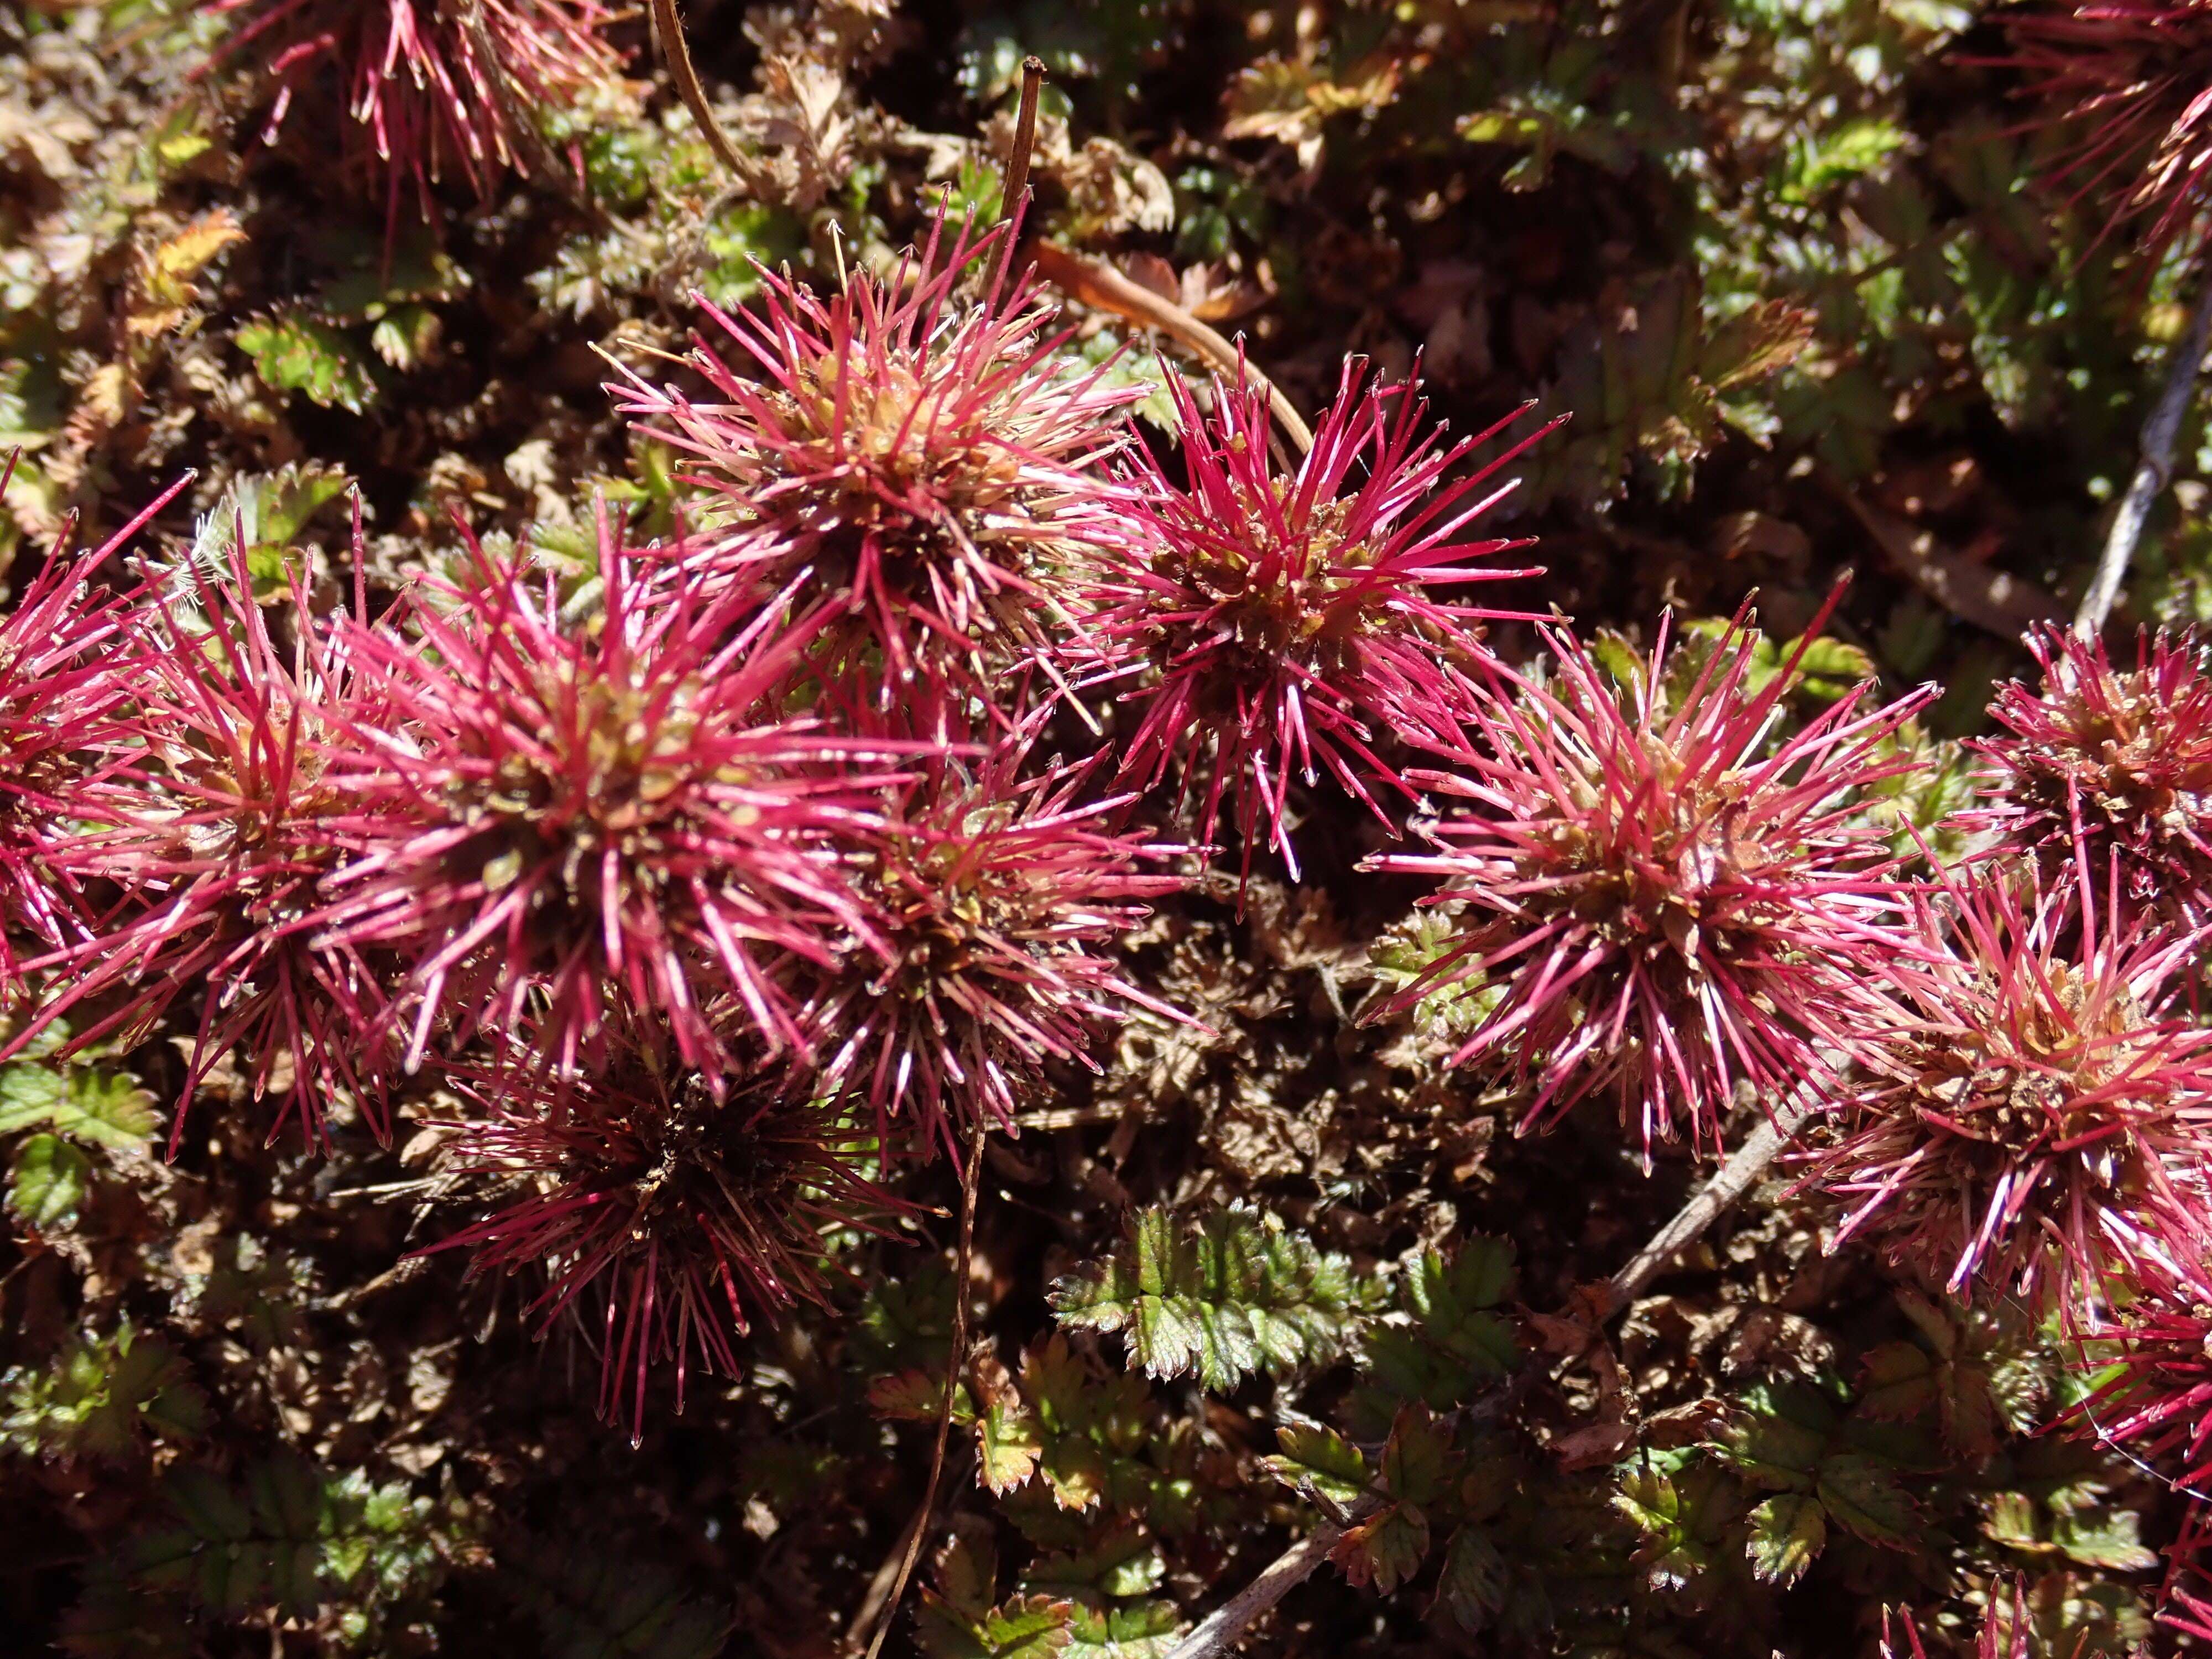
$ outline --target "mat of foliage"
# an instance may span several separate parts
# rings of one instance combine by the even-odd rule
[[[641,11],[507,0],[414,5],[433,58],[535,27],[543,49],[512,84],[441,103],[406,62],[356,81],[361,6],[13,0],[0,5],[0,449],[19,448],[0,520],[12,605],[62,535],[94,548],[191,472],[130,550],[153,561],[241,560],[280,643],[295,609],[374,615],[425,574],[466,586],[476,541],[573,578],[599,556],[598,501],[640,543],[674,532],[697,490],[665,427],[629,418],[712,306],[759,308],[774,270],[833,293],[843,270],[888,271],[938,204],[993,217],[1022,56],[1048,65],[1030,231],[1121,270],[1231,334],[1303,410],[1327,406],[1347,354],[1424,386],[1453,433],[1571,416],[1522,455],[1482,533],[1535,538],[1488,641],[1525,665],[1554,606],[1627,678],[1662,615],[1705,648],[1754,590],[1765,679],[1847,570],[1855,577],[1781,708],[1796,730],[1866,679],[1878,701],[1936,687],[1891,741],[1921,766],[1894,816],[1940,842],[1996,687],[2038,673],[2021,633],[2070,614],[2186,301],[2177,273],[2047,183],[2051,134],[2026,119],[2000,27],[1943,0],[1430,0],[1270,6],[1199,0],[684,5],[693,55],[745,167],[732,179],[670,87]],[[2150,1623],[2181,1501],[2133,1455],[2044,1425],[2080,1389],[2048,1311],[1895,1266],[1776,1174],[1609,1327],[1594,1293],[1677,1208],[1708,1166],[1682,1139],[1639,1137],[1601,1094],[1518,1136],[1532,1083],[1509,1066],[1448,1068],[1470,1009],[1392,1001],[1438,948],[1413,909],[1433,882],[1358,867],[1395,843],[1329,776],[1289,792],[1297,852],[1227,810],[1212,876],[1164,895],[1109,951],[1117,978],[1195,1024],[1127,1011],[1084,1066],[1054,1058],[985,1152],[969,1286],[978,1354],[963,1372],[938,1522],[884,1650],[949,1659],[1155,1659],[1289,1544],[1380,1481],[1389,1503],[1243,1640],[1249,1654],[1871,1655],[1887,1605],[1911,1605],[1927,1651],[2106,1654],[2197,1639]],[[0,1068],[0,1624],[11,1650],[118,1655],[489,1652],[814,1658],[860,1651],[922,1492],[951,1347],[958,1179],[949,1158],[893,1162],[875,1222],[831,1234],[823,1295],[731,1338],[726,1367],[602,1372],[613,1328],[539,1321],[537,1284],[428,1247],[483,1221],[503,1192],[450,1150],[471,1083],[432,1065],[395,1077],[392,1134],[341,1109],[318,1147],[285,1107],[289,1058],[233,1052],[205,1071],[173,1140],[200,1016],[178,1006],[153,1030],[58,1054],[55,1026]],[[2193,417],[2128,590],[2133,620],[2212,620],[2211,459]],[[1170,484],[1179,387],[1208,398],[1206,365],[1115,312],[1070,305],[1060,351],[1127,388]],[[1740,1137],[1760,1108],[1743,1097],[1705,1136]]]

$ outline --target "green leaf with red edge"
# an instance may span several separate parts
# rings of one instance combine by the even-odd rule
[[[876,1378],[868,1387],[866,1396],[870,1408],[879,1416],[901,1420],[935,1423],[943,1401],[943,1375],[920,1369],[914,1369]],[[975,1421],[976,1415],[972,1398],[964,1384],[955,1389],[952,1420],[964,1426]]]
[[[1504,1607],[1509,1584],[1509,1569],[1500,1550],[1486,1532],[1477,1526],[1461,1526],[1449,1542],[1437,1587],[1437,1601],[1448,1609],[1462,1628],[1472,1633],[1483,1630]]]
[[[1355,1587],[1370,1584],[1387,1595],[1419,1570],[1430,1540],[1427,1517],[1415,1506],[1395,1503],[1345,1532],[1329,1555]]]
[[[1869,1352],[1864,1364],[1864,1385],[1857,1408],[1871,1417],[1886,1421],[1908,1421],[1936,1403],[1938,1394],[1937,1363],[1919,1346],[1905,1340],[1883,1345]]]
[[[1916,1547],[1920,1532],[1918,1509],[1893,1472],[1866,1457],[1847,1453],[1826,1458],[1820,1466],[1815,1492],[1829,1518],[1866,1541],[1899,1550]]]
[[[1000,1496],[1024,1484],[1035,1472],[1046,1445],[1036,1419],[1019,1395],[1010,1389],[993,1401],[976,1425],[979,1482]]]
[[[1801,1578],[1827,1541],[1826,1517],[1820,1500],[1807,1494],[1790,1492],[1767,1498],[1751,1511],[1747,1551],[1757,1577],[1787,1588]]]
[[[1448,1481],[1451,1438],[1449,1430],[1432,1418],[1426,1406],[1416,1401],[1401,1408],[1381,1459],[1381,1478],[1387,1492],[1402,1503],[1425,1507],[1434,1503]]]
[[[1261,1465],[1278,1479],[1311,1499],[1327,1499],[1340,1507],[1351,1504],[1365,1488],[1369,1476],[1364,1455],[1334,1431],[1322,1425],[1285,1425],[1277,1429],[1280,1453],[1261,1459]]]

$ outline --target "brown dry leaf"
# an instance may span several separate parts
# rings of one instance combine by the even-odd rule
[[[183,321],[197,295],[197,277],[225,248],[247,240],[244,229],[228,209],[216,208],[199,216],[143,258],[138,295],[134,297],[126,321],[127,331],[135,337],[150,339],[169,332]]]
[[[1622,1422],[1598,1422],[1573,1431],[1553,1442],[1551,1448],[1564,1470],[1571,1471],[1618,1462],[1635,1442],[1635,1432]]]
[[[1329,115],[1356,109],[1372,114],[1395,100],[1402,66],[1396,57],[1379,52],[1357,64],[1340,83],[1311,64],[1271,56],[1242,71],[1227,94],[1224,138],[1267,137],[1295,149],[1302,169],[1316,166],[1323,148],[1323,125]]]

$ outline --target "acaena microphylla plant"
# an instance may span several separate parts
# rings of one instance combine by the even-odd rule
[[[196,1088],[211,1067],[238,1052],[257,1099],[276,1086],[284,1099],[271,1135],[295,1112],[313,1136],[332,1091],[341,1091],[368,1111],[380,1134],[383,1071],[373,1033],[383,1003],[377,973],[350,948],[323,939],[321,884],[346,859],[345,838],[335,821],[348,810],[362,757],[342,755],[353,733],[376,719],[340,635],[295,605],[296,645],[288,653],[276,647],[240,556],[227,570],[150,581],[132,604],[112,677],[127,698],[128,717],[100,743],[100,769],[109,777],[96,822],[53,850],[52,863],[78,882],[103,882],[128,900],[82,941],[47,959],[64,974],[64,986],[15,1039],[18,1047],[52,1021],[82,1006],[94,1012],[63,1049],[141,1040],[176,1006],[198,1002],[194,1043],[172,1130],[173,1151]]]
[[[1525,543],[1465,538],[1465,528],[1512,488],[1480,494],[1491,477],[1552,428],[1545,427],[1456,477],[1452,471],[1519,416],[1453,445],[1430,426],[1411,385],[1380,386],[1352,359],[1301,464],[1285,473],[1270,459],[1268,398],[1261,386],[1216,385],[1213,412],[1202,416],[1188,385],[1171,374],[1186,483],[1146,452],[1135,452],[1122,471],[1130,501],[1121,555],[1087,608],[1112,659],[1102,679],[1136,679],[1121,694],[1133,726],[1121,747],[1122,780],[1147,789],[1171,774],[1198,806],[1197,836],[1211,835],[1226,797],[1249,862],[1261,837],[1297,870],[1286,821],[1289,779],[1327,774],[1388,822],[1376,791],[1412,794],[1376,747],[1388,737],[1455,752],[1468,700],[1467,672],[1482,650],[1471,629],[1499,612],[1451,598],[1444,590],[1527,573],[1473,563]]]
[[[1990,714],[2008,733],[1972,744],[1986,758],[1996,803],[1978,817],[2012,848],[2030,853],[2049,868],[2070,860],[2078,843],[2086,848],[2095,868],[2117,861],[2123,899],[2132,911],[2194,926],[2212,919],[2212,683],[2202,641],[2159,633],[2136,640],[2134,668],[2115,668],[2102,644],[2052,629],[2033,635],[2028,642],[2045,673],[2039,691],[2014,680],[1999,688]]]
[[[2029,873],[1990,866],[1915,893],[1917,946],[1861,963],[1863,988],[1881,995],[1888,1012],[1862,1014],[1852,1047],[1856,1072],[1835,1099],[1825,1144],[1803,1155],[1809,1179],[1844,1206],[1835,1243],[1859,1237],[1965,1294],[1976,1287],[2018,1291],[2031,1306],[2076,1315],[2117,1272],[2130,1280],[2185,1271],[2205,1229],[2207,1169],[2212,1167],[2212,1035],[2172,1006],[2203,949],[2202,933],[2136,927],[2111,900],[2118,882],[2108,866],[2103,881],[2083,858],[2047,885]]]
[[[2094,3],[2035,5],[2004,15],[2013,52],[2006,62],[2023,77],[2022,93],[2039,106],[2038,119],[2064,132],[2050,167],[2055,179],[2100,219],[2106,236],[2128,222],[2137,222],[2146,268],[2177,238],[2193,232],[2202,218],[2212,159],[2212,4],[2206,0],[2094,0]]]
[[[345,647],[375,691],[386,726],[356,733],[356,805],[346,823],[357,853],[325,884],[330,940],[398,952],[406,967],[407,1064],[416,1065],[439,1031],[458,1044],[480,1033],[499,1042],[532,1012],[550,1074],[568,1078],[600,1054],[601,1031],[615,1000],[663,1013],[683,1065],[712,1072],[803,1039],[770,964],[787,954],[827,964],[837,939],[880,950],[867,913],[838,879],[827,844],[870,830],[884,769],[866,769],[865,744],[817,732],[772,701],[804,632],[762,640],[765,616],[749,627],[688,581],[623,544],[601,501],[598,518],[601,608],[593,615],[564,614],[553,575],[471,549],[478,568],[466,587],[425,580],[408,630],[353,626]],[[713,1018],[713,1003],[734,997],[737,1018]]]
[[[649,1379],[656,1366],[672,1368],[679,1413],[691,1367],[736,1375],[733,1339],[802,1301],[822,1301],[825,1232],[834,1228],[873,1229],[903,1206],[859,1173],[872,1146],[847,1115],[788,1096],[757,1077],[732,1086],[672,1065],[672,1057],[633,1042],[630,1031],[609,1047],[609,1065],[557,1094],[511,1073],[453,1073],[458,1089],[481,1109],[481,1116],[459,1124],[445,1155],[447,1172],[495,1178],[512,1201],[433,1248],[471,1251],[471,1273],[543,1271],[546,1279],[523,1310],[544,1334],[568,1316],[601,1352],[600,1416],[627,1418],[635,1440],[641,1433]]]
[[[451,164],[477,195],[487,195],[503,173],[550,153],[541,129],[546,116],[589,100],[618,82],[621,61],[602,33],[615,14],[593,0],[210,0],[201,8],[231,22],[214,62],[251,66],[276,88],[266,130],[273,137],[305,88],[322,75],[334,76],[343,93],[349,149],[366,143],[373,169],[386,179],[387,214],[396,214],[404,186],[413,184],[427,210],[431,186]]]
[[[80,820],[100,818],[114,768],[113,748],[129,727],[125,684],[116,671],[128,652],[128,611],[118,598],[94,581],[97,569],[189,482],[189,476],[177,483],[100,548],[74,558],[58,552],[27,584],[15,605],[0,622],[0,994],[12,1003],[19,994],[22,950],[67,945],[85,938],[94,909],[55,854],[70,844]],[[0,463],[0,489],[14,477],[15,453]]]
[[[1128,798],[1083,799],[1087,769],[1048,768],[1026,775],[1032,732],[1009,735],[978,760],[934,760],[887,791],[875,827],[841,840],[839,874],[880,949],[858,939],[825,971],[809,963],[793,964],[817,1064],[793,1066],[793,1086],[820,1098],[864,1101],[874,1109],[884,1139],[927,1152],[939,1143],[955,1150],[956,1130],[1008,1124],[1049,1060],[1096,1066],[1091,1050],[1102,1033],[1139,1009],[1173,1021],[1186,1018],[1137,987],[1113,956],[1114,941],[1147,915],[1141,900],[1177,890],[1183,879],[1152,867],[1180,849],[1146,843],[1118,823]]]
[[[1123,442],[1121,412],[1142,388],[1109,385],[1101,372],[1073,367],[1028,275],[975,301],[966,295],[971,272],[993,259],[1010,226],[971,240],[964,228],[948,235],[940,214],[922,251],[887,277],[856,270],[826,300],[785,275],[764,272],[759,315],[702,306],[739,353],[734,368],[702,340],[685,361],[708,380],[716,401],[695,399],[626,372],[624,411],[689,457],[690,481],[706,491],[702,530],[684,545],[686,569],[696,579],[765,596],[793,583],[792,604],[829,613],[813,653],[838,674],[872,679],[880,711],[906,710],[913,729],[957,731],[963,693],[1001,704],[1007,671],[1031,665],[1057,678],[1059,660],[1085,655],[1081,626],[1065,605],[1074,576],[1111,535],[1120,507],[1097,464]]]
[[[1587,645],[1558,628],[1543,630],[1557,667],[1543,678],[1498,665],[1470,722],[1474,751],[1453,771],[1411,773],[1443,799],[1449,815],[1425,830],[1437,851],[1377,855],[1368,867],[1442,878],[1428,904],[1463,904],[1459,935],[1376,1013],[1399,1014],[1453,986],[1483,991],[1486,1011],[1452,1056],[1453,1064],[1502,1065],[1534,1092],[1521,1128],[1541,1127],[1577,1100],[1608,1089],[1636,1119],[1643,1148],[1682,1133],[1713,1145],[1740,1083],[1772,1109],[1829,1054],[1848,1050],[1850,976],[1910,944],[1897,925],[1893,861],[1879,828],[1864,811],[1863,791],[1904,768],[1889,743],[1926,694],[1873,707],[1862,687],[1784,738],[1775,736],[1804,646],[1758,690],[1749,678],[1758,641],[1742,612],[1686,689],[1669,692],[1668,624],[1626,686],[1614,684]]]

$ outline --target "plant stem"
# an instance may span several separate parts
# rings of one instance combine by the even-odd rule
[[[693,66],[683,27],[673,0],[650,0],[654,32],[660,44],[663,58],[678,93],[711,149],[742,185],[749,182],[746,164],[721,127]]]
[[[1607,1316],[1622,1310],[1680,1252],[1750,1188],[1814,1110],[1814,1091],[1801,1089],[1771,1117],[1763,1117],[1735,1154],[1608,1283]],[[1350,1529],[1380,1509],[1383,1498],[1370,1491],[1346,1508],[1340,1520],[1327,1521],[1283,1553],[1238,1594],[1199,1624],[1168,1656],[1168,1659],[1212,1659],[1320,1565]]]
[[[1028,178],[1035,138],[1037,109],[1046,65],[1033,54],[1022,63],[1022,82],[1015,130],[1011,142],[1003,176],[1000,218],[1005,239],[996,258],[988,293],[998,294],[1011,265],[1028,191]]]
[[[953,1326],[951,1346],[929,1474],[897,1573],[867,1649],[867,1659],[876,1659],[894,1623],[903,1595],[928,1533],[928,1524],[943,1474],[952,1419],[954,1398],[966,1359],[968,1288],[986,1127],[979,1123],[970,1130],[963,1181],[963,1201],[955,1268]]]
[[[2117,599],[2121,583],[2139,541],[2151,507],[2171,482],[2174,449],[2212,331],[2212,271],[2198,273],[2202,290],[2187,330],[2170,360],[2165,386],[2141,434],[2139,463],[2114,518],[2091,584],[2081,602],[2073,629],[2077,635],[2090,639],[2100,633]]]
[[[1219,333],[1182,307],[1133,282],[1110,267],[1044,241],[1032,245],[1031,256],[1043,276],[1072,297],[1159,330],[1196,354],[1230,381],[1244,380],[1264,390],[1275,420],[1301,457],[1311,452],[1313,432],[1286,396]]]
[[[1717,1172],[1685,1203],[1683,1206],[1608,1283],[1606,1311],[1607,1318],[1626,1308],[1644,1288],[1753,1185],[1814,1110],[1814,1091],[1801,1089],[1771,1117],[1762,1116],[1749,1135]]]

